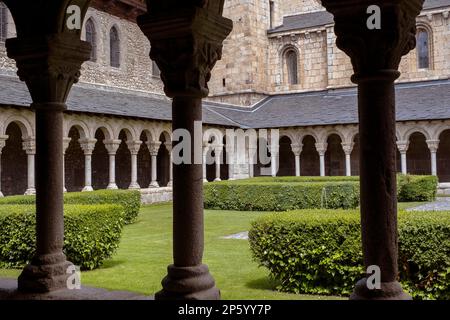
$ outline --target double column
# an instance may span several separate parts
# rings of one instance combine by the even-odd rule
[[[221,181],[221,162],[223,150],[223,144],[213,145],[214,150],[215,160],[215,177],[214,181]]]
[[[142,143],[142,141],[138,140],[140,141],[128,141],[127,144],[129,150],[131,154],[131,182],[128,188],[132,190],[136,189],[140,189],[140,185],[138,183],[137,168],[138,164],[137,163],[137,156],[141,147]]]
[[[16,16],[21,14],[21,9],[13,13],[18,24],[18,38],[8,39],[6,43],[8,56],[16,61],[20,79],[26,82],[33,102],[31,108],[35,111],[36,135],[36,250],[30,264],[25,267],[18,279],[18,287],[20,291],[33,292],[46,292],[66,288],[68,276],[67,271],[71,263],[67,261],[63,251],[64,229],[63,206],[63,112],[66,108],[65,101],[73,83],[77,82],[80,74],[81,64],[90,58],[90,45],[80,40],[76,32],[61,32],[65,27],[58,27],[59,33],[47,34],[48,29],[39,30],[39,26],[34,26],[33,37],[20,37],[21,33],[27,26],[20,23],[30,24],[29,20]],[[65,23],[60,17],[65,16],[55,14],[59,9],[50,7],[57,4],[55,3],[44,8],[36,7],[34,14],[48,20],[46,25],[53,25],[50,20],[58,17],[58,22],[54,22],[55,27],[60,23]],[[47,16],[50,11],[56,16]]]
[[[159,184],[157,180],[157,157],[161,143],[162,142],[156,141],[150,141],[147,143],[151,158],[151,182],[149,186],[149,188],[158,188]]]
[[[172,187],[173,185],[173,159],[172,146],[172,142],[168,141],[170,142],[165,142],[165,146],[169,154],[169,181],[167,185],[167,187]]]
[[[396,141],[397,147],[401,156],[401,173],[403,174],[407,174],[407,153],[409,146],[409,141]]]
[[[222,17],[223,1],[212,1],[204,2],[185,2],[179,6],[169,6],[148,1],[153,13],[139,17],[138,24],[151,43],[151,58],[158,64],[165,87],[165,93],[173,99],[172,108],[172,120],[173,132],[178,129],[187,131],[190,135],[190,150],[182,150],[190,155],[190,160],[173,166],[173,264],[168,267],[168,274],[162,282],[163,289],[155,295],[155,299],[220,299],[220,294],[206,265],[202,263],[204,244],[202,147],[202,130],[195,130],[202,122],[202,99],[209,94],[207,83],[211,76],[211,72],[216,62],[221,56],[222,42],[232,29],[232,22]],[[185,145],[186,141],[174,142],[174,147],[181,143]]]
[[[316,143],[315,146],[320,158],[320,176],[325,176],[325,155],[327,150],[328,144],[326,143]]]
[[[427,140],[426,142],[430,151],[431,159],[431,174],[437,176],[437,153],[439,146],[439,140]]]
[[[351,155],[354,147],[354,143],[352,142],[345,142],[341,143],[345,155],[346,171],[346,176],[350,176],[352,175],[351,170]]]
[[[4,196],[2,192],[1,183],[1,175],[2,167],[1,165],[2,151],[6,144],[6,140],[8,139],[8,136],[3,135],[1,136],[0,137],[0,197],[2,197]]]
[[[118,187],[116,183],[116,156],[118,148],[119,148],[122,141],[120,140],[105,140],[104,143],[108,153],[109,161],[109,182],[107,188],[107,189],[111,190],[115,190],[119,188]]]
[[[396,187],[396,138],[395,93],[394,82],[399,76],[398,67],[402,57],[415,47],[416,19],[422,8],[423,0],[389,0],[377,2],[382,29],[369,28],[367,9],[372,4],[366,1],[351,0],[342,5],[342,0],[323,0],[322,3],[334,16],[337,46],[350,56],[355,73],[351,80],[358,85],[359,132],[360,138],[360,171],[361,223],[364,264],[367,271],[367,277],[359,280],[350,299],[410,299],[397,280],[398,268],[397,192]],[[370,280],[374,267],[380,282],[379,286],[372,286]]]
[[[34,137],[30,137],[25,139],[22,144],[23,148],[25,151],[27,155],[27,189],[25,193],[25,195],[33,195],[36,193],[35,184],[35,162],[36,146],[35,139]]]
[[[303,148],[303,144],[295,143],[293,144],[291,144],[291,149],[295,157],[295,174],[298,178],[301,174],[301,169],[300,156],[302,152]]]
[[[85,160],[85,185],[82,191],[85,192],[93,191],[92,182],[92,155],[95,148],[95,145],[97,140],[95,139],[91,139],[85,138],[87,139],[81,139],[79,140],[82,151],[83,149]]]
[[[279,158],[279,146],[278,141],[272,141],[270,145],[271,159],[271,175],[272,177],[276,177],[278,172],[279,166],[279,162],[278,164]]]

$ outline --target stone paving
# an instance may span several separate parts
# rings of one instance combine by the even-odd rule
[[[408,208],[407,211],[450,211],[450,197],[439,197],[435,200],[437,201],[431,202],[426,204],[411,208]]]
[[[235,234],[227,236],[221,237],[224,239],[233,239],[248,240],[248,231],[244,232],[242,232]]]

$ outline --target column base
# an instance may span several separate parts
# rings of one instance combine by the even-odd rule
[[[3,194],[0,190],[0,198],[5,196]]]
[[[223,181],[219,178],[217,178],[213,180],[216,182]]]
[[[92,187],[91,186],[87,186],[83,188],[82,191],[83,192],[90,192],[94,191]]]
[[[110,183],[107,187],[107,190],[117,190],[118,188],[118,186],[114,183],[115,184]]]
[[[63,189],[63,193],[67,193],[67,188],[65,186]]]
[[[34,188],[29,188],[29,190],[28,188],[24,194],[25,195],[35,195],[36,193],[36,189]]]
[[[205,183],[210,182],[206,179],[203,179],[204,184]]]
[[[350,300],[412,300],[411,296],[403,291],[401,284],[397,281],[385,283],[381,283],[381,289],[377,289],[371,290],[367,287],[367,278],[363,278],[357,282],[354,291],[350,297]]]
[[[158,183],[159,182],[154,181],[150,183],[149,188],[159,188],[160,187]]]
[[[169,181],[167,185],[167,187],[173,187],[173,181]]]
[[[35,293],[42,293],[54,291],[62,289],[67,289],[67,283],[68,279],[71,274],[67,272],[72,263],[66,260],[66,256],[62,253],[38,256],[32,259],[31,263],[24,268],[18,279],[18,290],[22,292]]]
[[[140,187],[138,183],[134,183],[130,184],[130,185],[128,189],[133,190],[140,189]]]
[[[187,267],[177,267],[171,264],[168,268],[168,275],[163,279],[162,283],[163,289],[155,295],[155,300],[220,300],[220,291],[215,286],[215,282],[206,265],[202,264],[197,266]]]

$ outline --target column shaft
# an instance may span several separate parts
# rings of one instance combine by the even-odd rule
[[[92,155],[90,154],[85,154],[85,185],[83,189],[83,191],[87,192],[88,191],[93,191],[92,184]]]
[[[431,154],[431,174],[435,176],[437,176],[437,155],[436,151],[432,151]]]
[[[324,153],[320,153],[320,176],[325,176],[325,155]]]
[[[35,154],[27,154],[27,189],[25,194],[28,195],[32,195],[36,193],[35,186]]]
[[[109,154],[109,183],[107,189],[112,189],[110,190],[118,189],[117,185],[116,184],[116,174],[115,170],[116,166],[115,163],[116,155],[114,154]]]
[[[129,188],[130,189],[139,189],[140,187],[137,181],[137,153],[133,153],[132,151],[131,156],[131,182]]]
[[[295,155],[295,173],[298,178],[300,175],[300,155]]]
[[[407,174],[407,156],[406,152],[401,152],[401,168],[402,174]]]
[[[215,151],[215,180],[213,181],[221,181],[221,150],[218,148],[216,148]]]
[[[159,185],[157,179],[157,154],[151,154],[151,180],[150,187],[155,188],[159,187]]]
[[[351,154],[345,154],[346,162],[346,176],[350,176],[352,175],[351,172]]]

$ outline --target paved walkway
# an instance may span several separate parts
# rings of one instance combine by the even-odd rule
[[[407,209],[407,211],[450,211],[450,197],[438,197],[436,201],[415,207]]]

